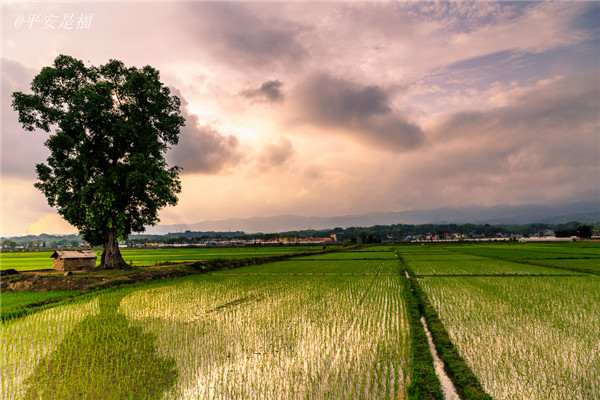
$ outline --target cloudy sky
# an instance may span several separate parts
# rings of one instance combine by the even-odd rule
[[[161,211],[161,224],[193,223],[208,219],[281,215],[328,216],[449,207],[564,203],[600,199],[599,125],[600,95],[600,3],[596,2],[338,2],[323,4],[311,2],[158,2],[62,3],[2,2],[2,235],[73,232],[47,204],[41,192],[34,188],[35,166],[49,156],[44,146],[46,132],[23,132],[10,105],[12,91],[27,91],[32,78],[60,54],[67,54],[95,66],[117,58],[129,66],[153,65],[160,71],[162,81],[181,97],[186,125],[181,131],[180,144],[166,155],[170,163],[183,167],[179,205]]]

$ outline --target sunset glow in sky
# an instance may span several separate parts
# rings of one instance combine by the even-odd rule
[[[152,65],[161,72],[161,80],[181,98],[187,125],[181,130],[180,143],[166,155],[170,163],[183,167],[179,205],[161,211],[161,224],[195,223],[203,220],[287,214],[327,216],[449,207],[563,203],[600,199],[600,64],[600,3],[596,2],[339,2],[322,4],[304,2],[58,3],[2,2],[2,236],[74,232],[47,204],[41,192],[34,188],[35,166],[49,155],[43,144],[47,133],[23,131],[10,104],[12,91],[28,92],[32,78],[60,54],[72,55],[90,65],[101,65],[114,58],[130,66]]]

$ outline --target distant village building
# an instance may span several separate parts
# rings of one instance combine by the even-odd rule
[[[307,244],[318,244],[326,242],[330,242],[333,241],[332,237],[321,238],[317,237],[312,237],[312,236],[308,238],[299,238],[298,241],[299,242]]]
[[[53,268],[62,271],[68,271],[84,269],[90,269],[95,268],[97,256],[93,250],[80,250],[76,251],[55,251],[51,256],[54,260]]]

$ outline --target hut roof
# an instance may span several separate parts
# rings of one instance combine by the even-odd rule
[[[55,251],[51,256],[51,258],[72,259],[93,259],[97,258],[96,253],[92,250],[76,250],[74,251]]]

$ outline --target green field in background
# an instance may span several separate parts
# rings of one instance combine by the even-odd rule
[[[200,247],[192,248],[169,248],[147,249],[122,249],[121,252],[126,262],[139,266],[178,262],[190,262],[223,258],[251,258],[309,252],[322,250],[322,246],[276,246],[272,247],[232,247],[204,248]],[[21,271],[44,269],[51,269],[53,265],[52,252],[3,252],[0,256],[0,269],[7,269],[12,268]],[[97,266],[100,262],[101,251],[95,251],[98,255]]]

